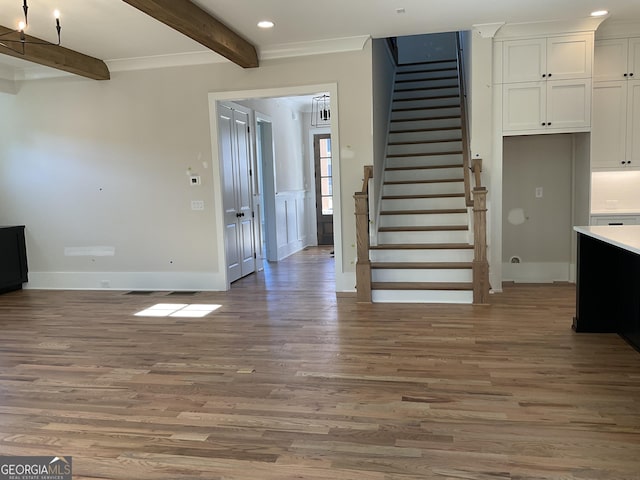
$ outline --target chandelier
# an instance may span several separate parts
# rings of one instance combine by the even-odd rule
[[[323,126],[327,126],[331,124],[330,120],[331,116],[330,107],[330,96],[325,94],[320,96],[314,97],[312,99],[312,104],[311,125],[315,127]]]
[[[31,37],[27,38],[25,34],[25,30],[28,26],[28,8],[27,0],[23,0],[24,21],[19,21],[17,30],[11,30],[0,35],[0,46],[7,48],[19,54],[24,55],[25,53],[25,45],[28,44],[58,46],[60,45],[60,34],[61,30],[60,19],[60,13],[57,9],[53,12],[58,41],[57,43],[53,43]],[[18,38],[3,38],[13,34],[17,34]],[[16,48],[15,44],[19,45],[19,48]]]

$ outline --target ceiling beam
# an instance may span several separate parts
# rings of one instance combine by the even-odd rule
[[[44,45],[29,43],[24,44],[24,55],[19,51],[15,51],[11,48],[22,49],[20,43],[11,42],[7,40],[19,41],[19,34],[12,29],[0,25],[0,43],[5,43],[9,48],[0,44],[0,53],[42,65],[96,80],[109,80],[110,74],[107,65],[101,60],[63,47],[51,44]],[[47,42],[36,37],[25,35],[27,42]]]
[[[258,67],[259,63],[256,48],[250,43],[207,12],[188,0],[122,0],[126,3],[138,9],[159,21],[171,27],[244,68],[251,68]]]

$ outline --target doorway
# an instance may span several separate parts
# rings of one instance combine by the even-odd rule
[[[219,240],[216,244],[218,271],[213,283],[214,287],[223,290],[230,289],[231,278],[227,267],[227,253],[223,236],[225,230],[222,173],[223,169],[218,125],[219,121],[218,109],[221,104],[231,102],[240,103],[255,112],[263,111],[264,101],[276,98],[280,104],[300,101],[298,97],[316,95],[320,92],[325,92],[331,96],[332,122],[329,128],[331,134],[333,155],[332,161],[333,213],[334,228],[333,233],[335,245],[342,245],[340,182],[339,132],[337,98],[337,84],[319,84],[316,85],[209,93],[212,149],[213,194],[216,206],[215,223]],[[315,193],[313,173],[311,145],[307,144],[303,150],[309,152],[303,169],[309,180],[300,185],[299,189],[293,191],[287,187],[291,174],[290,170],[281,168],[284,160],[298,156],[294,148],[291,152],[293,156],[284,154],[278,150],[278,126],[287,116],[281,118],[281,110],[273,109],[262,112],[273,118],[274,156],[273,160],[275,173],[284,172],[281,179],[279,174],[275,195],[275,217],[267,215],[268,204],[267,185],[263,184],[263,196],[265,249],[269,249],[269,224],[275,228],[278,242],[273,245],[279,260],[293,253],[307,240],[296,236],[302,231],[311,233],[311,229],[306,227],[307,223],[315,230],[315,209]],[[336,275],[334,279],[336,290],[341,291],[353,288],[353,273],[345,271],[342,259],[342,248],[335,248]],[[254,137],[259,131],[254,119],[252,130]],[[286,148],[291,148],[292,142],[280,142]]]
[[[331,134],[314,134],[314,154],[315,176],[317,239],[318,245],[334,245],[333,232],[333,182],[332,161]]]

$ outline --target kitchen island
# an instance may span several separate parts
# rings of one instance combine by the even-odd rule
[[[573,329],[577,332],[617,333],[624,337],[631,345],[640,351],[640,225],[623,225],[621,226],[605,226],[573,227],[578,235],[578,249],[576,289],[576,316],[573,323]]]

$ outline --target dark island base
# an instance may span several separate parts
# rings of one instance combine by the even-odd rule
[[[573,321],[573,329],[577,332],[618,333],[637,350],[640,351],[640,255],[583,234],[578,233],[578,256],[577,275],[576,314]]]

